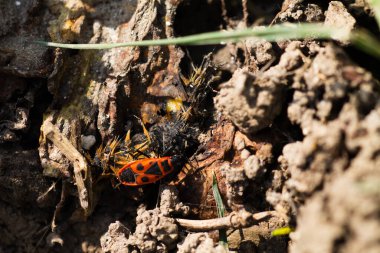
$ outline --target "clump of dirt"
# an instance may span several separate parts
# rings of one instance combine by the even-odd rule
[[[167,186],[161,189],[160,199],[160,206],[152,210],[146,210],[146,206],[140,206],[137,211],[136,224],[135,232],[133,233],[118,221],[110,225],[108,231],[101,239],[102,250],[105,252],[132,252],[137,249],[141,252],[166,252],[175,248],[179,235],[179,229],[174,219],[169,216],[173,213],[179,213],[185,215],[189,212],[189,208],[178,201],[178,191],[173,187]]]
[[[305,137],[302,142],[297,142],[286,145],[283,150],[283,155],[279,159],[282,169],[289,178],[286,183],[286,192],[299,195],[297,198],[292,198],[292,202],[299,204],[308,196],[328,181],[347,170],[353,158],[361,147],[350,148],[352,134],[350,134],[352,128],[372,110],[378,103],[378,82],[372,78],[369,73],[351,63],[344,53],[332,45],[328,45],[324,48],[321,48],[318,54],[303,73],[304,83],[296,83],[293,99],[288,108],[288,115],[291,122],[299,124]]]
[[[379,188],[378,153],[380,148],[379,144],[378,135],[373,133],[379,131],[380,116],[378,108],[366,115],[362,121],[357,121],[357,118],[346,119],[348,124],[346,126],[347,139],[345,143],[347,146],[348,150],[355,151],[356,155],[347,166],[345,173],[339,173],[340,175],[333,178],[329,184],[319,193],[306,202],[305,206],[301,208],[299,219],[299,228],[292,237],[296,243],[290,248],[292,252],[319,252],[323,251],[330,252],[334,251],[349,252],[357,252],[361,250],[368,252],[375,252],[379,250],[378,243],[379,239],[380,223],[378,218],[379,208]],[[315,231],[310,231],[310,227],[316,227]]]
[[[254,133],[268,126],[276,116],[280,113],[283,90],[283,86],[284,82],[277,76],[257,76],[256,78],[243,70],[237,70],[230,81],[222,86],[220,92],[216,98],[215,103],[218,110],[225,114],[229,119],[245,133]]]
[[[370,145],[377,142],[376,125],[380,118],[378,112],[379,90],[378,82],[370,74],[350,61],[342,51],[334,46],[328,44],[325,48],[320,48],[319,52],[303,73],[302,83],[294,83],[295,91],[293,95],[293,99],[288,108],[289,119],[294,123],[299,124],[305,136],[302,142],[297,142],[286,145],[283,150],[283,154],[279,159],[282,171],[281,176],[285,181],[283,189],[276,193],[269,191],[267,198],[279,211],[297,214],[299,207],[303,205],[307,199],[317,191],[323,188],[323,193],[306,202],[305,209],[301,209],[302,218],[296,221],[302,229],[296,233],[299,237],[292,247],[292,252],[335,251],[349,252],[350,242],[356,238],[354,235],[362,231],[362,226],[353,224],[354,218],[348,217],[357,211],[339,211],[340,208],[347,210],[353,207],[361,206],[350,202],[346,204],[342,198],[352,195],[347,193],[358,184],[360,185],[361,179],[350,176],[360,169],[363,174],[368,169],[374,172],[371,166],[376,164],[376,154],[378,150],[378,144]],[[355,199],[367,199],[366,193],[358,193],[366,195]],[[319,238],[314,243],[307,238]],[[365,248],[358,240],[356,246]],[[315,227],[320,225],[321,230],[315,231]],[[335,224],[333,216],[339,219]],[[346,224],[338,223],[343,220]],[[365,219],[359,215],[358,219]]]
[[[361,251],[372,252],[377,252],[379,248],[379,241],[380,223],[378,218],[379,208],[379,172],[376,167],[378,163],[378,157],[368,156],[371,153],[378,152],[379,147],[374,152],[373,145],[368,145],[372,147],[364,148],[351,163],[346,173],[336,178],[332,183],[327,185],[322,191],[314,196],[301,208],[299,216],[297,231],[291,237],[295,243],[290,247],[290,252],[357,252]],[[379,111],[373,111],[363,122],[362,129],[366,129],[370,131],[378,131],[379,127]],[[361,139],[368,143],[368,134],[354,139]],[[374,144],[377,137],[371,137],[370,142]]]
[[[129,242],[128,239],[131,233],[129,229],[124,226],[123,224],[118,221],[115,222],[111,224],[110,223],[107,233],[103,235],[100,239],[100,241],[102,248],[104,252],[129,252],[125,249],[128,249]]]
[[[242,70],[237,70],[228,82],[220,86],[220,92],[215,99],[216,108],[220,111],[236,125],[242,131],[247,134],[253,134],[262,129],[267,127],[273,122],[274,118],[280,114],[283,103],[286,97],[286,87],[288,84],[289,72],[294,71],[307,60],[300,49],[293,43],[287,47],[278,64],[264,72],[260,72],[253,76],[249,72]]]
[[[281,11],[279,12],[273,20],[272,23],[276,23],[278,22],[282,23],[289,22],[319,22],[323,21],[324,17],[323,10],[320,5],[311,3],[307,3],[302,0],[290,0],[283,2]]]
[[[331,1],[327,10],[325,14],[326,18],[325,19],[325,24],[331,26],[338,27],[342,29],[347,29],[351,30],[355,27],[356,21],[353,16],[349,13],[343,4],[343,3],[336,1]]]
[[[216,246],[218,247],[214,247],[214,242],[212,238],[210,237],[208,233],[196,233],[192,234],[189,234],[184,241],[178,247],[178,251],[176,251],[182,253],[201,252],[205,252],[220,253],[227,252],[227,250],[221,245]]]

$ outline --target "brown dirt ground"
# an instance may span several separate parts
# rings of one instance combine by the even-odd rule
[[[0,166],[0,252],[227,252],[218,242],[219,230],[192,232],[191,228],[181,226],[179,219],[202,220],[218,218],[212,190],[214,174],[226,208],[226,214],[236,218],[241,226],[228,223],[227,236],[230,251],[245,252],[332,252],[380,252],[380,94],[378,60],[355,49],[346,41],[311,40],[271,42],[249,39],[233,44],[189,47],[161,46],[90,51],[51,49],[31,42],[38,40],[78,43],[98,43],[158,39],[217,30],[286,23],[319,22],[345,29],[365,28],[379,36],[379,31],[368,3],[359,0],[329,1],[278,0],[274,1],[130,0],[20,0],[16,1],[0,1]],[[190,165],[175,177],[141,187],[116,186],[116,177],[102,174],[117,163],[129,146],[146,140],[139,118],[143,121],[153,141],[144,152],[161,156],[182,155]],[[119,158],[107,149],[97,154],[97,148],[109,145],[114,138],[124,138],[130,129],[132,144],[118,143]],[[258,221],[233,216],[242,211],[253,214],[273,210],[274,215]],[[289,236],[272,237],[270,232],[287,225],[295,229]],[[182,106],[192,110],[185,113],[177,109]]]

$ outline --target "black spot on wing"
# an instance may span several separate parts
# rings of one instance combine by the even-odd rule
[[[144,167],[140,162],[137,166],[137,170],[140,171],[144,170]]]
[[[123,171],[122,171],[119,176],[121,182],[129,183],[133,183],[137,182],[135,180],[135,175],[131,169],[127,169]]]
[[[164,160],[161,164],[163,166],[164,172],[170,172],[172,168],[170,166],[168,162],[168,160]]]
[[[147,174],[158,175],[162,175],[162,173],[159,166],[157,162],[154,162],[153,165],[151,165],[147,171],[144,172]]]
[[[145,183],[149,182],[149,178],[144,176],[142,178],[141,176],[141,181]]]

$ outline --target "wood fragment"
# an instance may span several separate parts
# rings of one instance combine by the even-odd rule
[[[247,227],[251,226],[262,219],[277,215],[275,211],[267,211],[253,214],[245,210],[242,210],[238,212],[233,212],[227,216],[222,218],[218,218],[205,220],[195,220],[181,219],[177,218],[176,221],[179,225],[190,231],[199,232],[205,232],[213,230],[226,229],[232,228],[235,229]]]
[[[41,128],[41,131],[44,137],[50,140],[62,153],[73,165],[74,171],[74,177],[77,187],[80,204],[84,211],[84,215],[87,217],[91,214],[92,210],[92,196],[91,175],[91,171],[88,167],[87,161],[85,159],[82,155],[62,133],[60,133],[59,129],[55,126],[48,120],[45,120]]]
[[[248,27],[248,20],[249,16],[248,9],[248,5],[247,0],[242,0],[241,3],[242,1],[243,16],[243,20],[246,27]]]

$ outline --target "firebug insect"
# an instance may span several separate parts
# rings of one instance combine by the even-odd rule
[[[186,162],[186,159],[181,155],[175,155],[171,156],[157,158],[146,158],[130,162],[123,166],[117,173],[117,177],[121,184],[128,186],[139,186],[156,182],[164,177],[169,174],[182,169]]]

